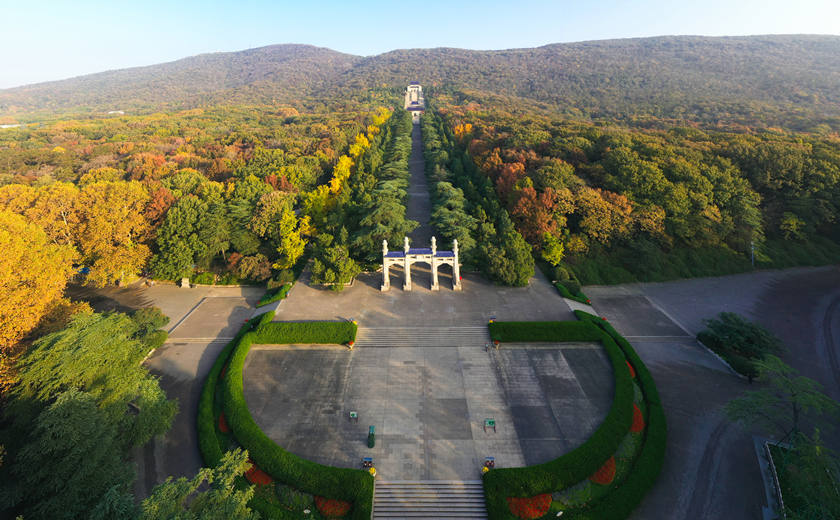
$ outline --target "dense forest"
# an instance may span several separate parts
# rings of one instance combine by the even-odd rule
[[[203,55],[159,65],[115,71],[0,91],[0,123],[39,121],[53,117],[56,112],[96,114],[117,110],[143,112],[235,104],[304,103],[315,99],[338,98],[364,99],[375,89],[391,89],[395,94],[411,79],[449,90],[473,89],[487,95],[507,96],[574,119],[618,121],[634,125],[670,125],[689,122],[727,126],[776,126],[800,130],[840,130],[840,36],[799,36],[705,37],[679,36],[556,44],[530,49],[479,51],[446,48],[398,50],[371,57],[350,56],[326,49],[299,45],[279,45],[238,52]]]
[[[577,122],[524,113],[520,106],[514,115],[505,105],[485,103],[462,92],[436,100],[453,139],[495,188],[494,194],[539,258],[560,268],[550,273],[557,280],[576,276],[587,284],[659,280],[739,272],[755,267],[777,267],[831,263],[840,255],[838,223],[840,194],[840,139],[834,134],[825,136],[772,130],[733,132],[685,127],[645,130]],[[463,159],[448,157],[448,167],[456,174],[464,169]],[[450,175],[445,169],[437,175]]]

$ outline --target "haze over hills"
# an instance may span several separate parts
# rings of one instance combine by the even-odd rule
[[[329,94],[350,95],[375,87],[402,88],[407,81],[416,80],[445,89],[467,89],[523,98],[546,104],[545,108],[573,117],[618,119],[659,118],[718,123],[767,124],[809,129],[823,122],[840,129],[840,36],[789,35],[783,36],[719,37],[676,36],[553,44],[537,48],[485,51],[446,48],[397,50],[368,58],[305,45],[278,45],[237,52],[201,55],[159,65],[120,70],[0,91],[0,116],[27,118],[30,113],[181,108],[223,103],[269,103]]]

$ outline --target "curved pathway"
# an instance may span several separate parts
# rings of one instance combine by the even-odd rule
[[[781,356],[801,373],[822,383],[828,394],[836,399],[840,393],[836,364],[840,358],[840,272],[837,267],[793,269],[659,283],[583,288],[595,304],[598,313],[605,316],[630,340],[656,380],[668,421],[668,445],[662,475],[631,519],[672,518],[682,520],[729,518],[761,519],[765,498],[760,472],[751,435],[725,419],[722,409],[726,402],[752,387],[723,368],[721,364],[696,343],[693,336],[703,328],[703,320],[723,311],[736,312],[763,324],[782,339],[789,351]],[[825,438],[833,446],[840,446],[840,438]],[[678,330],[685,336],[681,339],[675,336]]]
[[[836,389],[840,390],[840,342],[840,334],[834,335],[834,324],[840,321],[840,295],[837,295],[826,308],[823,320],[823,337],[826,355],[830,369],[836,384]]]

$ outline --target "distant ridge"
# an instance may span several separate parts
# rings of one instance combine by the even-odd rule
[[[589,118],[629,118],[640,116],[697,120],[737,118],[759,113],[776,119],[801,118],[812,120],[840,118],[840,36],[791,35],[732,37],[672,36],[553,44],[536,48],[484,51],[447,48],[397,50],[370,57],[360,57],[307,45],[276,45],[237,52],[206,54],[158,65],[119,70],[0,91],[0,116],[21,116],[34,111],[160,110],[223,103],[269,103],[323,95],[334,89],[350,93],[375,87],[401,88],[409,80],[450,89],[467,89],[532,100],[569,116]]]
[[[234,52],[203,54],[161,64],[109,71],[67,79],[0,90],[0,115],[49,110],[61,111],[75,109],[82,111],[109,109],[135,109],[155,110],[173,107],[184,108],[205,103],[222,103],[230,96],[231,100],[260,102],[269,101],[275,96],[291,98],[327,84],[339,74],[356,64],[362,58],[319,47],[296,44],[281,44]],[[256,94],[248,94],[256,86],[260,86]]]

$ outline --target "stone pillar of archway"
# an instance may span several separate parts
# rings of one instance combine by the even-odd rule
[[[430,261],[432,276],[432,280],[431,291],[438,291],[439,289],[438,279],[437,262],[436,255],[437,251],[436,244],[436,238],[433,236],[431,239],[431,257]]]
[[[453,242],[453,251],[454,255],[453,270],[453,290],[459,291],[462,290],[459,261],[459,255],[458,242],[456,238]]]
[[[381,287],[381,291],[388,291],[390,288],[390,283],[389,272],[390,266],[387,259],[388,247],[387,240],[383,240],[383,282]]]
[[[410,267],[411,263],[409,259],[409,241],[408,237],[405,237],[404,242],[404,252],[405,250],[404,265],[405,281],[403,289],[406,291],[411,291],[412,287]]]

